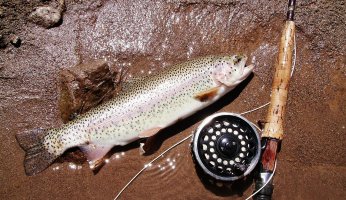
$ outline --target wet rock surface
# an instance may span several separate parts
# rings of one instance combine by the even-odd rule
[[[8,1],[2,0],[0,4],[1,45],[5,43],[0,51],[0,156],[0,198],[8,199],[113,199],[118,191],[147,163],[165,149],[193,131],[203,117],[217,111],[241,112],[265,103],[269,100],[271,83],[286,6],[286,1],[198,0],[144,1],[117,1],[105,0],[87,1],[67,0],[63,23],[59,26],[48,29],[41,28],[29,21],[28,17],[34,8],[49,5],[51,1],[29,1],[25,4],[18,0]],[[61,70],[73,70],[74,65],[100,59],[105,60],[114,71],[128,69],[127,78],[146,75],[167,68],[172,64],[205,55],[245,53],[256,66],[255,75],[233,101],[225,98],[219,109],[209,110],[161,134],[161,144],[157,152],[149,156],[139,156],[137,143],[124,148],[116,147],[114,157],[95,176],[84,163],[81,169],[70,163],[74,159],[53,165],[36,177],[25,177],[23,165],[24,153],[15,140],[15,134],[29,129],[59,127],[63,122],[59,108],[59,99],[62,93],[59,88]],[[297,34],[297,56],[296,69],[291,81],[285,128],[286,133],[279,156],[274,195],[274,199],[343,199],[346,179],[345,152],[346,131],[345,54],[345,2],[341,1],[298,1],[296,16]],[[252,193],[251,180],[235,184],[227,190],[204,185],[200,180],[190,155],[188,143],[183,143],[141,175],[123,194],[123,199],[243,199]],[[245,116],[255,122],[265,118],[266,108]],[[23,41],[19,48],[9,45],[11,33],[16,35]],[[176,161],[175,169],[169,167],[168,158]]]
[[[84,63],[65,69],[60,72],[60,88],[59,109],[61,113],[61,118],[65,123],[73,119],[77,116],[85,112],[107,100],[114,96],[117,81],[116,78],[118,77],[116,72],[111,71],[110,67],[105,60],[95,60]]]

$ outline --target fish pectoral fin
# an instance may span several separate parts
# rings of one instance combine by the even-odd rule
[[[193,97],[196,99],[202,102],[210,101],[211,100],[218,95],[219,91],[221,87],[219,86],[215,86],[217,87],[214,87],[205,91],[203,91],[199,93],[198,93]]]
[[[84,154],[86,154],[89,164],[90,168],[93,169],[97,168],[99,166],[103,163],[103,158],[109,151],[112,147],[113,146],[105,145],[99,145],[93,144],[89,144],[80,147]]]
[[[152,128],[144,131],[139,134],[139,138],[147,138],[152,136],[158,133],[162,128],[160,127],[154,127],[156,128]]]

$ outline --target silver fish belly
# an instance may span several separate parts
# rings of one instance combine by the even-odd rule
[[[126,89],[113,99],[95,108],[57,129],[39,130],[17,134],[17,140],[26,153],[24,163],[26,174],[31,175],[37,174],[46,168],[67,149],[78,146],[87,156],[91,169],[100,164],[105,154],[115,145],[125,145],[138,139],[153,136],[162,129],[184,118],[209,105],[234,88],[252,72],[253,66],[245,66],[247,56],[210,56],[193,60],[173,66],[166,70],[151,76],[144,77],[132,81]]]

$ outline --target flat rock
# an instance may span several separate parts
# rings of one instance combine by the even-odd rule
[[[117,72],[111,71],[109,66],[106,61],[102,60],[96,60],[94,61],[86,62],[67,69],[62,70],[60,73],[60,95],[59,104],[61,116],[62,120],[66,123],[74,118],[79,114],[83,113],[96,106],[104,101],[109,99],[113,96],[115,89],[116,81],[115,83]]]

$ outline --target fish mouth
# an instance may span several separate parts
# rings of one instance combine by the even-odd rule
[[[235,66],[244,67],[248,58],[247,56],[243,54],[238,54],[240,55],[236,55],[232,56],[233,64]]]
[[[234,61],[238,61],[237,62],[237,63],[235,62],[235,66],[239,68],[241,72],[240,75],[240,82],[246,79],[252,72],[254,68],[254,65],[252,64],[245,65],[248,59],[249,58],[245,55],[234,56]]]
[[[252,73],[255,66],[252,64],[244,66],[243,74],[245,78],[247,77]]]
[[[246,65],[246,63],[248,59],[248,57],[246,55],[242,54],[238,55],[235,55],[233,58],[234,65],[235,67],[240,69],[240,73],[242,73],[239,75],[243,75],[243,78],[245,75],[245,79],[253,69],[255,67],[252,64],[248,65]]]
[[[237,57],[240,57],[241,60],[238,62],[240,66],[243,70],[243,74],[245,77],[245,78],[253,71],[254,67],[254,65],[253,64],[249,64],[247,65],[246,63],[248,59],[249,58],[245,55],[241,55]]]
[[[218,65],[215,69],[213,76],[213,79],[217,86],[218,85],[224,85],[229,88],[233,88],[249,76],[254,68],[254,66],[250,64],[251,65],[246,65],[246,62],[248,58],[246,55],[238,54],[239,55],[235,55],[226,58],[227,63],[222,66]]]
[[[244,65],[244,69],[247,69],[252,71],[254,68],[255,67],[253,63],[249,63],[251,64],[246,64]],[[247,59],[246,57],[245,61],[246,63]]]

